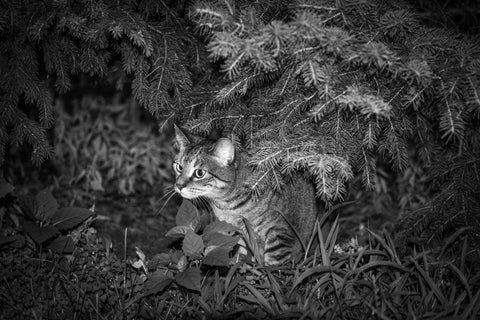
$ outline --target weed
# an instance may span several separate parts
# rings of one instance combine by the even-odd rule
[[[71,110],[59,108],[59,120],[55,128],[56,163],[61,169],[63,176],[62,180],[69,185],[75,185],[87,192],[116,192],[123,195],[127,195],[141,191],[145,192],[155,186],[161,185],[171,177],[170,171],[171,163],[170,156],[171,152],[161,140],[156,132],[155,125],[147,121],[142,121],[141,116],[133,114],[133,109],[122,105],[107,105],[101,101],[85,98],[79,103],[73,103]]]

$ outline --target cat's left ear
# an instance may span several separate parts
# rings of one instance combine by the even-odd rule
[[[232,164],[234,160],[235,156],[235,148],[231,140],[227,138],[220,138],[215,145],[213,152],[213,154],[216,159],[222,166],[226,166]]]
[[[190,140],[184,132],[178,127],[174,124],[175,134],[176,141],[177,145],[180,150],[185,149],[185,147],[191,143]]]

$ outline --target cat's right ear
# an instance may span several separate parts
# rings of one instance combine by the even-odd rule
[[[191,143],[189,139],[185,133],[178,127],[174,124],[176,143],[176,144],[179,150],[182,150],[186,148],[186,146],[190,144]]]

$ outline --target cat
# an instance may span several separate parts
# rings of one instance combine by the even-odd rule
[[[244,151],[237,148],[231,140],[225,137],[215,140],[193,136],[175,126],[175,140],[178,152],[175,156],[173,166],[176,176],[174,188],[176,192],[186,199],[194,199],[200,197],[207,199],[215,217],[221,221],[225,221],[245,231],[245,218],[259,237],[260,252],[263,257],[265,265],[279,265],[291,258],[293,254],[297,253],[301,250],[298,234],[304,243],[308,242],[314,226],[317,215],[317,203],[313,185],[300,175],[296,176],[279,192],[270,190],[257,199],[253,197],[249,183],[253,170],[247,166],[249,155]]]

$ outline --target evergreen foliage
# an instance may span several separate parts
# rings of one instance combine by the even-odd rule
[[[248,142],[254,156],[252,163],[259,171],[258,187],[275,184],[277,174],[290,174],[293,170],[303,169],[309,172],[315,179],[319,196],[325,200],[340,199],[345,191],[344,183],[355,173],[361,174],[365,188],[373,188],[377,153],[396,170],[403,170],[409,163],[408,149],[412,142],[425,164],[431,164],[435,152],[431,147],[441,143],[460,153],[470,150],[479,136],[476,124],[480,108],[478,55],[480,47],[473,39],[457,36],[438,29],[425,27],[407,7],[380,2],[325,1],[320,5],[307,1],[299,1],[294,6],[274,7],[282,15],[281,19],[271,20],[271,7],[264,3],[258,8],[252,7],[248,2],[197,3],[191,13],[201,32],[208,33],[208,47],[210,58],[219,61],[229,83],[214,94],[212,99],[205,104],[199,117],[189,121],[188,126],[197,133],[208,133],[216,127]]]
[[[60,94],[70,91],[79,74],[87,74],[93,79],[106,78],[120,88],[131,80],[134,97],[156,117],[164,112],[186,105],[185,94],[192,86],[191,73],[195,67],[195,63],[190,63],[190,59],[196,59],[195,40],[185,29],[185,20],[179,15],[183,10],[184,2],[130,1],[27,1],[0,2],[0,105],[0,166],[3,162],[8,144],[19,145],[25,142],[33,147],[31,160],[38,165],[51,155],[53,150],[48,142],[47,131],[54,123],[53,108],[54,90]],[[184,48],[188,46],[193,46],[188,51]]]
[[[269,1],[254,5],[247,1],[220,1],[196,2],[190,14],[197,25],[197,31],[205,35],[210,59],[220,64],[228,83],[216,90],[208,101],[199,105],[196,118],[186,113],[187,126],[199,135],[219,130],[246,144],[253,155],[251,164],[257,174],[252,185],[256,195],[268,188],[281,186],[280,176],[287,176],[294,171],[303,170],[312,176],[316,184],[318,196],[326,202],[342,199],[348,189],[347,182],[360,175],[364,189],[374,191],[378,165],[394,172],[418,165],[430,173],[425,187],[435,198],[414,212],[406,215],[401,227],[406,240],[416,234],[417,244],[431,245],[452,235],[469,243],[469,259],[479,259],[480,223],[478,217],[480,181],[478,173],[480,139],[480,44],[478,37],[458,34],[443,28],[427,25],[407,4],[388,1],[300,1],[294,2]],[[459,227],[469,225],[469,232],[454,233]]]

